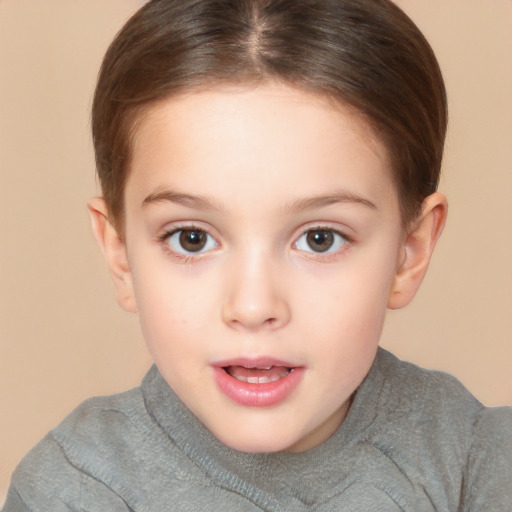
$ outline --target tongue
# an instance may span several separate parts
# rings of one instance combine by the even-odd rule
[[[249,368],[241,366],[230,366],[226,368],[227,373],[238,380],[244,382],[255,383],[253,384],[273,382],[287,375],[290,371],[287,367],[281,366],[273,366],[269,369]]]

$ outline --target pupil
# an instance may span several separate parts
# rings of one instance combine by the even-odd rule
[[[180,234],[179,240],[182,247],[186,250],[190,252],[197,252],[204,248],[206,241],[206,233],[202,231],[192,230],[183,230]]]
[[[324,252],[328,250],[333,244],[334,240],[334,236],[332,232],[328,231],[310,231],[307,236],[307,242],[311,249],[316,252]]]

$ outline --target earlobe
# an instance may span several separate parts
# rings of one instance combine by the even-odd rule
[[[437,192],[425,198],[421,216],[412,223],[407,232],[402,250],[398,267],[389,296],[388,305],[389,309],[398,309],[407,305],[414,297],[426,273],[435,246],[441,234],[445,224],[447,215],[447,202],[445,196]]]
[[[103,253],[111,274],[116,290],[118,303],[126,311],[136,313],[137,309],[134,292],[132,276],[127,256],[126,245],[125,243],[109,220],[107,205],[102,197],[95,197],[88,202],[88,207],[94,236]]]

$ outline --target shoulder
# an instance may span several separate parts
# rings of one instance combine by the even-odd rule
[[[140,388],[136,388],[126,392],[109,396],[91,398],[85,401],[78,407],[57,427],[48,434],[66,453],[72,459],[81,452],[90,454],[103,449],[113,443],[117,444],[118,449],[122,448],[119,444],[125,442],[130,443],[133,436],[137,437],[137,432],[144,427],[144,420],[147,413],[144,406],[144,400]]]
[[[84,494],[95,493],[106,510],[121,511],[128,510],[121,498],[111,491],[109,471],[113,469],[111,475],[115,475],[116,467],[136,442],[144,423],[141,419],[144,413],[143,400],[139,388],[121,394],[89,399],[79,406],[28,453],[14,472],[5,507],[5,512],[28,510],[38,511],[49,510],[71,510],[80,509]],[[112,468],[105,467],[105,460],[110,461]]]
[[[171,397],[172,392],[156,368],[152,367],[139,387],[121,394],[89,399],[78,407],[29,452],[14,472],[4,512],[84,510],[106,510],[114,512],[136,510],[162,510],[165,504],[180,497],[183,503],[189,503],[195,489],[209,485],[199,467],[191,459],[184,455],[173,436],[176,432],[161,423],[162,417],[157,418],[156,410],[161,412],[165,421],[172,423],[175,416],[180,416]],[[182,429],[178,434],[187,438],[188,432]]]
[[[484,443],[495,445],[510,441],[512,430],[512,407],[488,408],[471,394],[459,380],[445,372],[423,369],[414,364],[400,360],[388,352],[380,350],[376,362],[381,398],[378,405],[386,419],[398,425],[402,424],[408,428],[412,425],[427,440],[452,440],[451,448],[457,446],[461,447],[461,460],[465,460],[466,456],[476,445],[480,446]]]
[[[464,511],[481,510],[512,511],[512,408],[508,407],[484,408],[477,417],[474,426],[471,447],[468,454],[464,477]]]
[[[450,422],[457,417],[459,424],[464,423],[468,428],[467,434],[470,435],[474,421],[484,407],[463,385],[460,381],[451,375],[441,371],[424,369],[412,363],[400,360],[387,351],[379,350],[376,365],[382,383],[383,393],[387,407],[391,407],[392,413],[399,416],[403,413],[412,419],[423,420],[427,417],[440,423]]]
[[[374,419],[366,437],[367,441],[395,464],[413,485],[428,495],[430,500],[441,509],[458,507],[460,502],[468,504],[459,510],[491,510],[512,512],[503,503],[512,503],[512,409],[508,407],[498,408],[487,408],[474,397],[457,379],[443,372],[422,369],[414,364],[401,361],[386,351],[380,350],[369,378],[369,389],[364,394],[374,393]],[[489,503],[494,503],[495,507],[489,507]]]
[[[364,405],[373,408],[374,419],[369,430],[374,438],[385,444],[391,444],[396,452],[402,456],[412,466],[418,462],[421,466],[429,462],[462,466],[471,447],[475,423],[484,406],[455,378],[443,372],[423,369],[414,364],[400,360],[390,353],[380,349],[373,367],[362,388]]]

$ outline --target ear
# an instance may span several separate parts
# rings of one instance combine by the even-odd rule
[[[122,237],[120,237],[113,225],[109,222],[108,210],[107,206],[103,198],[97,197],[92,199],[87,203],[92,225],[93,234],[102,251],[108,265],[117,293],[117,300],[120,306],[126,311],[136,313],[137,309],[134,292],[133,284],[133,280],[127,257],[126,245]]]
[[[408,228],[404,242],[401,261],[393,282],[388,301],[388,308],[393,309],[398,309],[407,305],[414,297],[426,273],[435,245],[441,234],[444,227],[447,215],[447,202],[445,196],[436,192],[425,199],[420,217],[413,222]]]

